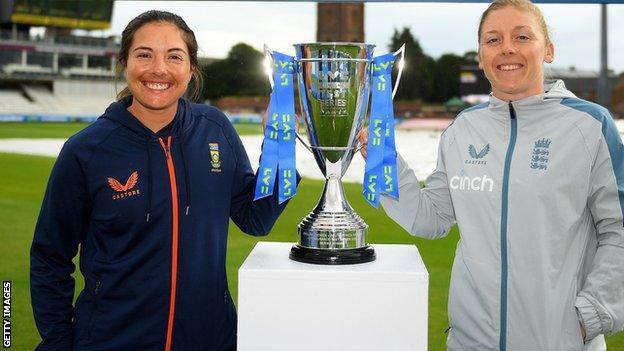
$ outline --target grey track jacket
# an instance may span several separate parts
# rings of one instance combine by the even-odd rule
[[[454,222],[458,223],[460,236],[452,269],[448,307],[450,327],[447,346],[449,350],[553,350],[570,351],[587,349],[581,338],[579,322],[583,325],[592,344],[605,343],[601,334],[616,333],[624,328],[624,147],[613,120],[606,109],[575,97],[560,81],[545,84],[545,93],[510,103],[491,97],[489,102],[463,111],[441,136],[437,168],[426,180],[426,187],[421,189],[413,172],[399,156],[400,200],[385,196],[380,201],[388,215],[411,234],[431,239],[445,236]]]

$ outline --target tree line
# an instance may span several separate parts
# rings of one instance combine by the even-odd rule
[[[418,100],[429,103],[442,103],[459,94],[460,65],[476,64],[477,53],[473,51],[466,52],[461,56],[451,53],[444,54],[437,59],[425,54],[418,41],[412,34],[409,28],[405,27],[400,31],[395,29],[388,48],[393,52],[399,49],[401,45],[406,44],[406,68],[403,73],[397,93],[396,99],[407,100]],[[264,54],[243,42],[233,46],[225,59],[217,60],[202,67],[203,74],[205,78],[203,97],[207,100],[214,100],[226,96],[266,96],[271,92],[263,67]]]

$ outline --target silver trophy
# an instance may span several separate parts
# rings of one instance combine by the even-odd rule
[[[301,109],[307,132],[309,145],[298,136],[299,140],[311,151],[326,180],[322,194],[318,204],[303,220],[298,226],[299,242],[291,249],[290,258],[296,261],[320,264],[348,264],[368,262],[375,260],[375,251],[366,241],[368,226],[355,212],[346,199],[341,179],[345,173],[357,148],[357,135],[365,123],[370,97],[370,87],[372,76],[372,66],[374,45],[359,43],[309,43],[294,45],[296,49],[296,68]],[[401,54],[401,63],[404,55],[403,47],[394,54]],[[398,78],[392,93],[394,94],[398,86]],[[399,79],[403,65],[399,64]]]

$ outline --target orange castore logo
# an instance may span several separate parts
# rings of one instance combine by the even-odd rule
[[[129,177],[126,182],[123,186],[119,181],[114,178],[110,177],[107,178],[110,187],[118,193],[114,195],[112,197],[113,200],[117,200],[122,198],[136,195],[140,194],[139,188],[135,190],[129,191],[135,187],[138,181],[138,172],[134,171]]]

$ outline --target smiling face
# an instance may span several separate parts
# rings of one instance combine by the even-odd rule
[[[164,22],[152,22],[144,25],[137,30],[128,53],[126,68],[126,78],[129,89],[133,97],[133,101],[129,109],[132,113],[143,118],[148,118],[156,113],[160,115],[174,116],[177,108],[177,101],[186,91],[192,75],[191,64],[187,45],[182,37],[182,33],[175,25]]]
[[[538,94],[543,93],[543,62],[551,63],[554,58],[554,48],[552,43],[546,43],[545,36],[538,23],[536,16],[530,13],[511,6],[489,12],[483,23],[480,35],[479,67],[484,70],[486,76],[491,83],[493,95],[501,100],[512,101]]]

